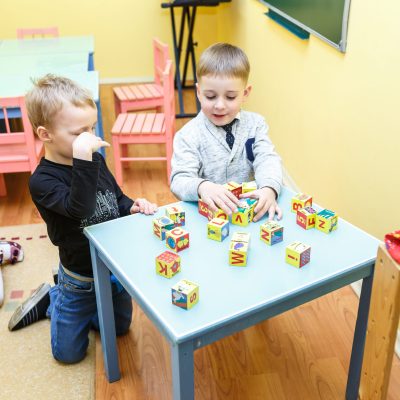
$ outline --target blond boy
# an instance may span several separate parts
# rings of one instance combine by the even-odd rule
[[[224,43],[217,43],[205,50],[201,56],[197,68],[197,95],[201,105],[201,112],[177,133],[174,140],[174,151],[172,161],[171,190],[180,200],[194,201],[201,197],[213,211],[220,207],[229,214],[236,211],[240,201],[221,185],[229,181],[245,182],[255,179],[258,187],[256,191],[241,195],[242,198],[249,197],[258,199],[254,221],[259,220],[267,211],[271,220],[276,214],[279,220],[283,214],[277,202],[282,183],[282,172],[281,161],[268,136],[268,127],[261,115],[241,110],[241,106],[251,92],[251,86],[247,84],[250,68],[248,58],[240,48]]]
[[[9,323],[9,330],[19,329],[46,316],[51,318],[51,343],[53,355],[57,360],[67,363],[74,363],[84,359],[88,343],[88,336],[90,328],[98,329],[98,321],[91,260],[88,241],[83,234],[83,227],[138,212],[151,215],[157,210],[156,206],[144,199],[132,200],[121,191],[102,157],[97,150],[110,144],[95,136],[94,130],[97,120],[97,111],[95,103],[89,93],[67,78],[47,75],[35,83],[34,88],[25,96],[30,121],[36,134],[44,144],[45,155],[30,179],[29,186],[32,199],[47,225],[49,237],[59,250],[60,264],[57,284],[50,288],[49,284],[41,284],[28,300],[16,310]],[[111,276],[116,330],[118,336],[128,332],[132,316],[132,304],[130,296],[116,279]]]

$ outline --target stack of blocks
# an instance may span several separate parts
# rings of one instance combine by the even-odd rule
[[[153,220],[153,233],[161,240],[165,240],[166,234],[166,232],[174,228],[174,223],[170,218],[166,217],[161,217]]]
[[[179,307],[187,310],[191,308],[198,302],[199,298],[199,286],[191,281],[183,279],[171,288],[172,292],[172,303]]]
[[[250,240],[250,233],[242,232],[235,232],[231,240],[229,250],[229,264],[233,266],[246,266],[247,262],[247,256],[249,248]]]
[[[214,240],[219,241],[223,241],[229,234],[229,223],[227,220],[219,218],[213,218],[212,220],[208,222],[207,227],[207,237]]]
[[[171,250],[178,252],[184,249],[189,247],[189,233],[185,230],[180,227],[176,227],[166,233],[166,246]]]
[[[325,209],[321,211],[316,215],[316,225],[317,229],[325,233],[329,233],[337,229],[338,223],[338,217],[335,212],[332,211],[327,209]]]
[[[268,221],[266,222],[260,226],[260,239],[269,245],[273,245],[282,241],[283,241],[283,228],[281,225],[274,221]]]
[[[170,251],[166,251],[156,257],[156,273],[161,276],[168,278],[170,278],[176,274],[181,271],[181,260],[180,256]]]
[[[298,225],[305,229],[315,228],[316,215],[316,211],[311,207],[307,206],[307,207],[301,209],[297,211],[297,214],[296,221]]]
[[[302,267],[310,261],[310,257],[311,247],[308,245],[297,241],[292,243],[286,247],[286,262],[298,268]]]

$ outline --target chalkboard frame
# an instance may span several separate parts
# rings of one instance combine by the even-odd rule
[[[343,16],[342,21],[341,38],[338,44],[334,42],[325,36],[287,14],[275,6],[269,4],[268,0],[258,0],[265,5],[276,14],[282,17],[280,24],[284,26],[286,25],[281,21],[286,19],[288,23],[286,28],[293,33],[293,32],[290,28],[290,24],[294,24],[298,26],[302,29],[318,37],[341,52],[346,52],[347,44],[347,39],[348,23],[350,10],[350,6],[351,0],[345,0],[344,5]],[[265,14],[268,15],[268,13]]]

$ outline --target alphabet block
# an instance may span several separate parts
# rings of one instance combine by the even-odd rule
[[[200,214],[204,216],[210,221],[214,218],[221,218],[226,220],[230,220],[227,214],[221,209],[219,209],[215,212],[211,211],[208,207],[207,203],[199,199],[198,204],[198,209]]]
[[[241,199],[240,204],[236,213],[232,213],[232,224],[242,226],[246,226],[252,221],[254,213],[254,208],[257,201],[258,200],[252,199]]]
[[[166,217],[162,217],[154,219],[153,220],[153,232],[160,240],[164,240],[166,235],[166,231],[170,230],[174,228],[174,223],[170,218]]]
[[[242,185],[239,184],[239,183],[232,181],[228,182],[223,185],[226,189],[230,191],[231,191],[238,199],[241,193],[242,195]]]
[[[176,227],[166,233],[166,247],[177,252],[189,247],[189,233],[180,227]]]
[[[250,181],[252,182],[243,182],[242,185],[242,193],[245,193],[253,191],[257,189],[257,185],[255,181]]]
[[[187,310],[193,307],[199,300],[199,286],[195,283],[185,279],[183,279],[176,284],[171,288],[172,294],[172,304],[173,304],[179,307]]]
[[[281,225],[274,221],[268,221],[266,222],[260,226],[260,239],[269,245],[273,245],[282,241],[283,241],[283,228]]]
[[[174,223],[175,227],[180,226],[184,226],[185,224],[185,212],[182,207],[177,205],[173,205],[166,208],[166,216],[171,219]]]
[[[316,228],[321,231],[325,233],[329,233],[337,229],[338,225],[338,217],[335,212],[327,209],[325,209],[321,211],[316,215]]]
[[[239,242],[231,241],[230,243],[229,254],[229,264],[233,266],[246,266],[247,262],[247,258],[249,247],[249,243],[247,242]]]
[[[156,273],[161,276],[168,278],[170,278],[181,270],[181,260],[180,256],[175,253],[169,251],[165,251],[156,257],[155,263],[156,267]]]
[[[298,268],[302,267],[310,261],[310,257],[311,247],[308,245],[297,241],[292,243],[286,247],[286,262]]]
[[[297,211],[296,221],[298,225],[305,229],[315,228],[316,215],[316,211],[311,207],[306,207]]]
[[[207,237],[214,240],[219,241],[223,241],[229,234],[229,222],[224,219],[218,218],[213,218],[207,225]]]
[[[234,232],[232,236],[231,242],[243,242],[248,243],[249,246],[250,244],[250,233],[246,232],[238,231],[239,232]]]
[[[291,211],[297,213],[298,210],[307,207],[311,207],[312,205],[312,197],[306,194],[302,193],[298,193],[292,198],[291,205]]]

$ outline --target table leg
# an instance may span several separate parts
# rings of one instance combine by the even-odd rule
[[[97,249],[94,246],[90,245],[92,263],[93,267],[97,306],[102,347],[104,358],[104,364],[107,377],[109,382],[113,382],[120,379],[120,374],[118,360],[118,353],[117,349],[115,325],[110,277],[110,273],[103,261],[99,258]]]
[[[194,350],[192,340],[181,344],[171,345],[172,368],[173,390],[173,400],[194,400],[194,361],[193,356]]]
[[[346,400],[357,400],[358,396],[361,372],[363,358],[369,311],[372,287],[373,279],[373,273],[370,276],[363,279],[356,324],[351,355],[346,392]]]
[[[102,119],[102,114],[100,100],[100,91],[99,94],[99,98],[97,102],[96,101],[97,111],[97,122],[95,130],[96,131],[96,135],[100,137],[103,141],[104,139],[104,135]],[[99,151],[105,159],[105,148],[103,147],[102,146],[99,150]]]
[[[5,182],[4,175],[3,173],[0,173],[0,197],[8,195],[7,194],[6,186]]]

